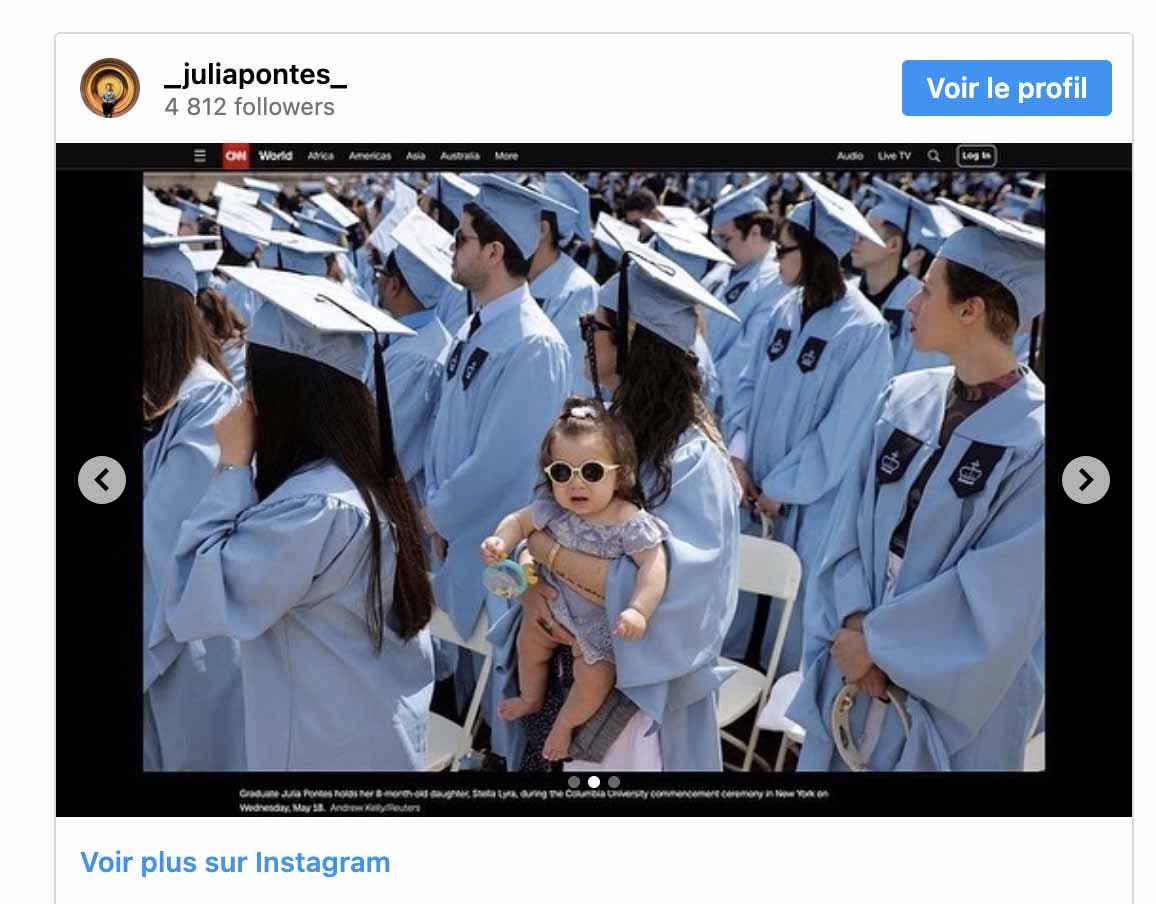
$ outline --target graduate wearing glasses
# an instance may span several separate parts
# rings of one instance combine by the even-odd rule
[[[881,246],[880,238],[850,202],[803,173],[799,176],[813,198],[795,206],[781,229],[777,250],[782,281],[794,290],[777,306],[752,344],[733,399],[725,402],[724,429],[744,490],[748,531],[761,532],[763,516],[773,519],[775,539],[790,545],[802,559],[804,577],[816,566],[838,485],[868,439],[873,404],[891,374],[892,354],[887,325],[878,311],[857,289],[845,283],[839,264],[857,236]],[[767,612],[743,599],[727,639],[726,654],[762,666],[768,662],[777,624],[780,600]],[[780,660],[785,672],[799,667],[805,594],[799,594]]]
[[[410,331],[329,279],[261,269],[233,268],[226,273],[262,297],[249,333],[250,397],[214,425],[221,459],[207,491],[182,526],[167,575],[162,612],[154,627],[154,646],[170,635],[181,643],[227,637],[239,639],[245,701],[246,768],[256,771],[405,771],[425,768],[434,655],[426,626],[433,608],[419,526],[394,451],[383,356],[385,337]],[[361,378],[366,370],[374,372],[373,395]]]
[[[1017,363],[1013,341],[1044,309],[1044,231],[941,199],[940,203],[972,225],[947,237],[926,275],[923,290],[910,301],[916,348],[946,354],[953,366],[905,373],[892,380],[875,408],[869,445],[858,455],[841,488],[824,554],[809,581],[803,683],[787,715],[807,730],[798,768],[806,770],[1022,770],[1025,745],[1041,714],[1043,696],[1045,388],[1030,370]]]
[[[445,367],[445,375],[425,461],[426,499],[425,522],[434,546],[434,589],[439,606],[449,614],[457,630],[467,637],[474,630],[486,596],[477,546],[492,532],[494,515],[530,502],[535,481],[537,447],[571,387],[570,350],[526,286],[531,258],[539,243],[542,211],[557,207],[552,200],[498,176],[478,176],[479,190],[474,201],[465,204],[455,239],[451,278],[471,292],[476,311],[458,330]]]
[[[718,689],[728,673],[719,666],[720,647],[734,611],[737,585],[739,487],[702,392],[701,381],[693,355],[699,307],[729,319],[735,316],[684,270],[652,249],[626,238],[618,245],[619,271],[600,291],[598,309],[584,323],[588,346],[588,377],[612,396],[608,409],[630,429],[638,455],[639,484],[649,512],[664,522],[671,532],[665,544],[668,574],[666,589],[641,639],[612,634],[617,686],[607,718],[591,720],[609,729],[583,727],[576,733],[573,769],[697,771],[720,771],[722,760],[717,715]],[[640,572],[627,556],[609,561],[571,549],[554,550],[554,540],[538,530],[530,538],[525,555],[550,564],[553,575],[577,588],[593,589],[605,608],[606,627],[612,632],[632,596]],[[528,589],[504,619],[494,625],[489,636],[497,647],[495,677],[505,696],[516,695],[515,641],[519,631],[539,632],[542,644],[573,644],[576,638],[550,614],[556,591],[542,582]],[[510,725],[526,728],[522,737],[512,732],[502,752],[512,768],[542,768],[536,757],[565,695],[564,684],[552,680],[542,711]],[[556,652],[554,661],[564,663],[570,653]]]

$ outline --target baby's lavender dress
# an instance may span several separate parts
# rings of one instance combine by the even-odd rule
[[[581,517],[558,504],[548,489],[540,489],[531,507],[532,522],[537,529],[547,530],[562,547],[606,559],[614,559],[660,545],[670,536],[668,526],[661,520],[643,509],[626,521],[616,524],[600,524],[583,521]],[[540,571],[544,579],[558,591],[558,597],[550,603],[551,611],[558,622],[575,636],[584,661],[591,665],[601,660],[614,662],[610,625],[604,608],[587,600],[565,583],[550,574],[541,562]]]

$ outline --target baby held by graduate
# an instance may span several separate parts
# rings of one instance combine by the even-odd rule
[[[557,550],[564,548],[606,559],[629,556],[639,568],[632,596],[616,622],[613,633],[624,639],[641,639],[666,588],[667,564],[663,543],[670,533],[663,522],[641,508],[636,486],[637,462],[634,444],[627,427],[595,400],[570,397],[542,443],[539,462],[548,480],[539,486],[536,501],[504,518],[493,535],[481,543],[481,555],[487,565],[495,565],[538,529],[547,532],[555,541],[554,551],[542,565],[547,579]],[[606,610],[561,580],[554,581],[558,596],[549,603],[554,620],[574,636],[574,682],[549,733],[543,749],[544,759],[561,760],[569,755],[573,732],[597,712],[615,686],[616,676],[612,638]],[[562,642],[545,642],[523,622],[517,639],[519,696],[505,699],[498,706],[499,716],[510,721],[537,712],[543,706],[553,652]],[[551,624],[542,625],[548,635]]]

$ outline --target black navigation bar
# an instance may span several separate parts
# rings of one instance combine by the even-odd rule
[[[165,171],[215,170],[284,171],[395,171],[476,170],[541,171],[550,169],[581,170],[794,170],[938,170],[962,168],[1017,170],[1073,170],[1132,169],[1132,144],[973,144],[969,143],[821,144],[534,144],[519,145],[235,144],[57,144],[57,168]]]

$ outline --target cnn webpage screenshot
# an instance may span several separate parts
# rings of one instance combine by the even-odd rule
[[[513,102],[520,37],[496,37],[488,66],[436,96],[399,89],[427,66],[420,43],[389,36],[216,36],[59,34],[56,38],[56,227],[63,242],[81,205],[102,227],[56,259],[58,381],[104,401],[57,410],[57,519],[85,541],[58,559],[58,601],[90,599],[57,620],[58,675],[99,654],[81,695],[56,697],[58,816],[853,815],[871,812],[1044,815],[1063,805],[1130,813],[1130,666],[1102,574],[1130,569],[1131,435],[1092,374],[1131,365],[1132,43],[1129,35],[987,36],[981,46],[956,36],[794,36],[777,48],[784,72],[809,67],[796,117],[751,117],[691,71],[666,73],[667,91],[615,101],[609,72],[586,86],[605,112],[588,133],[549,92]],[[131,852],[81,848],[79,821],[58,824],[61,868],[80,889]],[[263,853],[248,871],[372,870],[380,863],[319,864]],[[1120,769],[1095,771],[1096,795],[1083,794],[1108,723]],[[533,52],[566,59],[589,38],[537,35]],[[183,871],[188,863],[148,850],[152,872]],[[468,54],[474,37],[443,36],[445,53]],[[634,37],[605,35],[607,54],[624,54]],[[755,38],[729,37],[736,58],[753,51]],[[856,77],[874,91],[847,104]],[[692,44],[664,36],[675,56]]]

